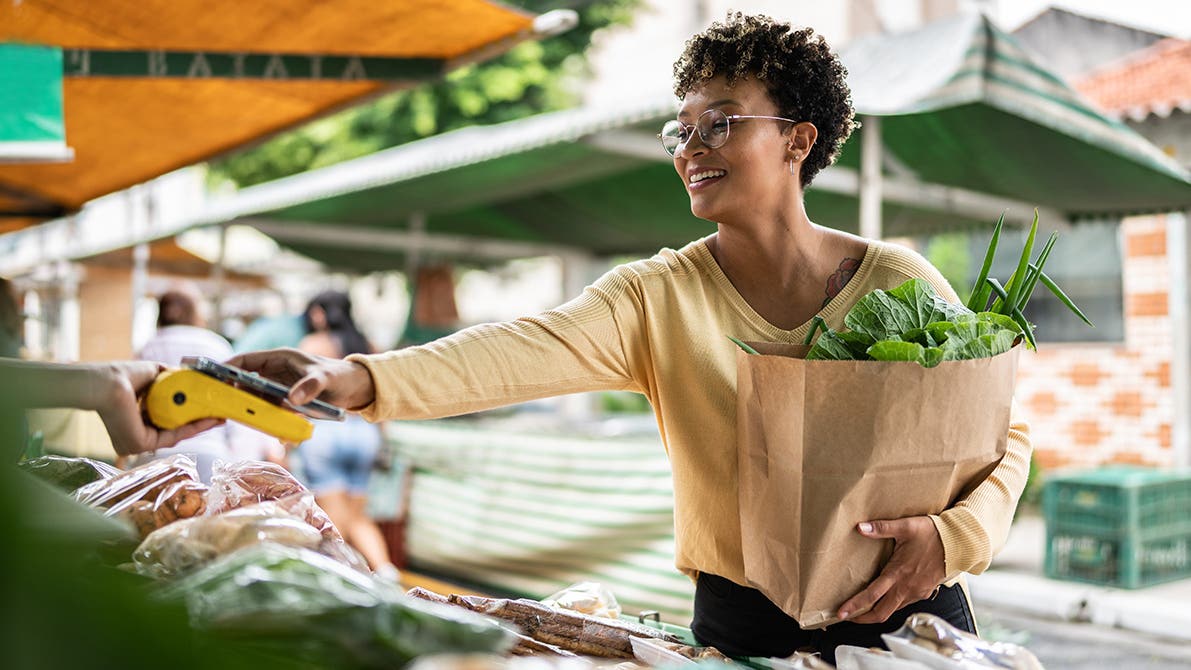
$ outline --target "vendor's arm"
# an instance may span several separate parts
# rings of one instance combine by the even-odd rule
[[[7,390],[5,402],[24,409],[66,407],[97,411],[104,423],[118,454],[130,454],[170,447],[180,441],[221,423],[215,420],[203,420],[172,430],[160,430],[144,421],[138,400],[163,368],[159,363],[136,361],[69,365],[0,359],[0,375]]]
[[[297,403],[316,397],[360,412],[369,420],[433,418],[467,413],[534,399],[583,391],[638,389],[626,355],[625,341],[633,341],[640,314],[628,279],[614,270],[586,289],[577,299],[536,316],[472,327],[428,344],[374,355],[353,355],[344,360],[316,357],[293,350],[276,350],[236,356],[229,363],[294,386],[290,398]]]

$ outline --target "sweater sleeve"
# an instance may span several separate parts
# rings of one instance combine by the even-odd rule
[[[629,371],[625,343],[632,340],[640,323],[639,306],[623,273],[612,270],[586,289],[579,297],[559,307],[532,317],[471,327],[425,345],[373,355],[352,355],[347,358],[367,367],[376,388],[374,403],[359,410],[370,421],[393,419],[429,419],[468,413],[555,395],[598,390],[640,390]]]
[[[1004,545],[1021,495],[1027,481],[1032,450],[1028,425],[1022,418],[1016,402],[1011,407],[1006,453],[990,474],[966,496],[939,514],[931,516],[944,546],[946,581],[950,583],[962,573],[978,574],[987,569],[993,557]],[[928,281],[948,301],[956,303],[963,302],[938,270],[916,253],[905,250],[897,255],[891,265],[907,277],[919,277]]]
[[[1003,546],[1007,538],[1017,504],[1027,480],[1032,449],[1028,426],[1021,418],[1015,402],[1010,422],[1006,452],[997,466],[969,495],[938,515],[931,516],[944,545],[947,582],[965,572],[977,575],[987,569],[993,557]]]

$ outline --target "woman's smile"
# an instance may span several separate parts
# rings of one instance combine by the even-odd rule
[[[689,192],[704,190],[719,182],[727,176],[727,172],[721,168],[703,167],[696,167],[688,169],[687,184]]]

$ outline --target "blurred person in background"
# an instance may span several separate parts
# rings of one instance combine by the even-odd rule
[[[241,352],[272,348],[295,347],[307,333],[304,316],[299,314],[284,314],[276,316],[262,316],[254,320],[243,329],[235,339],[233,346],[236,352]]]
[[[23,317],[20,302],[16,293],[15,288],[10,280],[0,277],[0,357],[19,358],[23,344]]]
[[[16,359],[20,357],[23,344],[23,319],[20,304],[15,289],[10,280],[0,277],[0,357]],[[23,410],[8,406],[0,406],[0,435],[17,445],[23,446],[28,438],[27,424]],[[3,383],[8,383],[7,377]]]
[[[157,362],[170,367],[179,367],[184,356],[204,356],[222,362],[233,356],[232,347],[226,339],[206,327],[205,304],[197,287],[191,284],[183,284],[163,293],[158,301],[157,333],[144,345],[137,357],[142,360]],[[232,462],[243,460],[281,460],[283,452],[280,443],[270,436],[235,422],[228,422],[223,427],[192,437],[170,448],[138,456],[119,463],[122,467],[135,465],[157,458],[179,453],[189,454],[195,459],[200,477],[205,482],[210,482],[211,468],[216,459]]]
[[[366,512],[369,479],[384,438],[378,427],[353,413],[342,422],[316,421],[313,436],[298,447],[297,454],[301,462],[301,476],[315,495],[317,503],[326,511],[347,541],[362,553],[377,574],[396,576],[396,571],[383,536],[374,520]],[[354,353],[368,354],[374,349],[352,319],[350,297],[344,292],[326,291],[313,298],[308,305],[303,317],[308,334],[301,341],[298,348],[306,353],[338,359]]]

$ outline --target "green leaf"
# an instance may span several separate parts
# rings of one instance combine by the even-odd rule
[[[942,346],[945,360],[966,360],[996,356],[1010,350],[1021,334],[1018,324],[1012,319],[995,313],[984,312],[975,315],[962,317],[956,321],[947,341]]]
[[[1037,349],[1036,342],[1032,330],[1032,325],[1025,319],[1024,315],[1020,310],[1015,308],[1011,317],[1020,326],[1022,333],[1025,337],[1030,349]],[[995,278],[988,278],[988,282],[994,292],[1007,302],[1008,295],[1005,290]]]
[[[940,344],[926,328],[916,328],[901,334],[901,340],[907,342],[913,342],[925,347],[936,347]]]
[[[827,329],[818,339],[806,355],[807,360],[854,360],[855,356],[848,343],[841,339],[840,334]]]
[[[831,329],[827,326],[825,321],[820,315],[815,315],[811,320],[811,321],[803,342],[803,346],[810,346],[817,331],[821,330],[825,333],[830,332]]]
[[[837,337],[851,350],[853,359],[858,360],[866,360],[868,357],[866,351],[875,343],[874,339],[864,334],[851,331],[843,331],[837,333]]]
[[[949,337],[949,332],[955,328],[954,323],[949,321],[939,321],[927,325],[926,329],[933,339],[940,344],[946,341]]]
[[[913,308],[917,312],[916,321],[921,328],[932,322],[953,320],[958,315],[971,313],[966,307],[952,303],[941,297],[929,282],[921,279],[912,279],[889,291],[890,295],[894,296]]]
[[[1037,232],[1038,224],[1038,212],[1035,208],[1033,221],[1016,270],[1005,288],[1008,294],[1004,304],[1011,309],[1019,304],[1018,300],[1023,291],[1029,262]]]
[[[943,360],[944,354],[942,349],[935,347],[925,347],[913,342],[887,340],[876,342],[867,352],[874,360],[885,361],[899,361],[916,362],[926,368],[932,368],[936,366]]]
[[[1004,213],[1003,211],[994,228],[978,279],[972,289],[967,307],[973,311],[981,311],[986,307],[991,293],[990,288],[985,284],[992,266],[999,242],[999,238],[1004,222]]]
[[[845,324],[849,330],[869,336],[875,341],[890,340],[900,340],[902,334],[915,328],[921,328],[935,321],[947,321],[960,314],[971,313],[963,306],[950,303],[937,294],[929,283],[921,279],[912,279],[887,292],[878,288],[857,302],[845,317]]]
[[[1051,235],[1039,256],[1036,263],[1030,264],[1024,291],[1016,305],[1020,309],[1024,311],[1028,302],[1032,296],[1043,268],[1058,237],[1058,233],[1053,231]]]
[[[1095,327],[1092,323],[1073,302],[1049,276],[1040,272],[1040,278],[1044,285],[1065,305],[1072,311],[1086,324],[1091,327]]]
[[[734,343],[741,349],[748,354],[755,355],[760,355],[757,351],[749,345],[741,340],[735,337],[729,336],[729,339]]]

